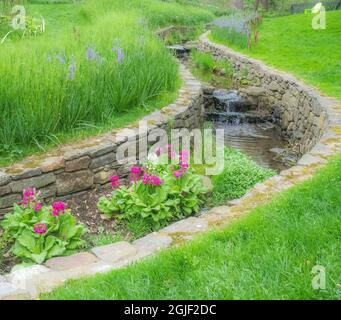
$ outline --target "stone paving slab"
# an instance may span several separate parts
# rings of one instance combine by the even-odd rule
[[[5,277],[0,276],[0,300],[8,299],[14,296],[18,293],[18,289],[13,286],[10,282],[6,281]]]
[[[172,239],[170,236],[161,234],[162,233],[155,232],[148,235],[133,242],[133,244],[137,249],[139,254],[143,256],[147,256],[168,247],[172,244]]]
[[[93,263],[98,262],[98,260],[93,254],[85,252],[81,252],[83,253],[78,253],[70,256],[53,258],[46,261],[45,265],[51,269],[57,271],[63,271],[79,267],[83,267],[87,265],[89,265]]]
[[[111,263],[115,263],[128,258],[131,256],[135,255],[137,252],[137,248],[129,243],[127,242],[117,242],[119,243],[115,243],[103,246],[92,248],[91,252],[100,259],[106,262]]]
[[[208,223],[205,219],[199,218],[192,217],[176,222],[160,230],[161,233],[165,233],[170,235],[178,233],[184,233],[188,234],[202,232],[208,229]]]

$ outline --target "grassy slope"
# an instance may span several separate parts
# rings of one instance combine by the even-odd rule
[[[291,189],[279,196],[268,205],[259,207],[250,214],[223,230],[203,235],[195,241],[180,248],[168,250],[149,260],[124,269],[82,280],[71,282],[44,297],[50,299],[232,299],[341,299],[341,292],[339,288],[341,271],[341,257],[338,253],[341,249],[341,200],[340,196],[341,182],[341,156],[337,156],[311,180]],[[311,271],[314,265],[323,265],[326,269],[327,289],[322,291],[313,290],[311,285],[312,277]]]
[[[3,59],[0,69],[7,77],[0,83],[3,93],[0,97],[0,118],[4,124],[0,131],[0,165],[6,165],[34,152],[45,150],[59,143],[100,133],[126,124],[157,108],[164,106],[174,100],[179,83],[176,73],[176,62],[152,33],[153,28],[170,24],[197,25],[214,17],[210,12],[186,6],[186,13],[183,6],[176,4],[166,4],[156,0],[147,0],[143,3],[133,0],[123,4],[117,0],[103,0],[100,5],[95,1],[88,0],[82,6],[75,4],[37,5],[27,5],[28,14],[36,16],[44,16],[47,28],[46,34],[35,39],[31,37],[4,45],[0,49]],[[125,55],[124,68],[114,68],[113,64],[95,77],[87,77],[88,64],[85,60],[85,51],[87,46],[94,44],[101,53],[110,50],[115,39],[120,39]],[[68,66],[54,70],[46,62],[50,53],[63,52],[65,47],[67,54],[76,56],[76,78],[73,87],[65,81]],[[75,45],[74,25],[82,43]],[[142,17],[150,27],[137,25]],[[142,51],[139,46],[142,42],[146,43]],[[115,55],[110,51],[108,60]],[[53,59],[53,68],[57,63]],[[149,66],[154,65],[152,72]],[[107,26],[104,21],[109,19]]]
[[[336,12],[327,12],[327,28],[324,30],[312,30],[311,24],[313,15],[299,15],[283,17],[272,19],[265,19],[260,31],[260,40],[258,45],[251,52],[246,49],[242,49],[231,44],[227,39],[212,37],[214,41],[225,43],[238,50],[250,56],[261,59],[262,61],[279,69],[290,72],[309,83],[319,88],[324,94],[336,97],[341,99],[341,52],[340,48],[341,42],[341,11]]]

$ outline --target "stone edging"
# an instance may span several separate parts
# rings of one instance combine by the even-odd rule
[[[159,128],[167,130],[170,124],[174,129],[185,127],[189,129],[199,128],[203,118],[202,96],[201,85],[184,66],[180,64],[180,73],[183,85],[175,102],[141,119],[137,122],[123,129],[113,130],[106,134],[63,146],[46,154],[29,157],[18,163],[8,168],[0,168],[0,216],[12,210],[12,204],[20,201],[22,190],[29,187],[36,187],[41,193],[42,198],[48,202],[54,199],[65,199],[85,190],[106,185],[111,175],[119,175],[122,180],[128,177],[129,167],[133,162],[121,164],[117,162],[117,149],[128,141],[128,137],[137,144]],[[145,122],[146,126],[145,131],[139,130],[139,121]]]
[[[327,159],[341,150],[341,107],[339,102],[321,97],[312,87],[305,91],[307,87],[291,77],[292,83],[307,94],[311,94],[321,102],[320,108],[328,114],[329,120],[325,131],[316,145],[308,153],[303,156],[296,166],[282,172],[277,176],[273,177],[262,183],[257,184],[250,192],[240,199],[231,201],[228,206],[213,208],[199,217],[191,217],[177,222],[159,231],[155,232],[135,241],[131,244],[124,242],[117,243],[92,249],[90,253],[80,253],[67,257],[59,257],[51,259],[43,266],[37,265],[15,271],[5,277],[0,278],[0,299],[29,299],[37,297],[40,293],[49,291],[69,279],[74,279],[108,271],[126,266],[131,263],[154,254],[160,250],[173,245],[178,245],[209,229],[225,225],[248,213],[257,206],[268,202],[276,193],[285,190],[298,183],[310,179],[316,170],[326,163]],[[220,50],[239,55],[223,46],[211,43],[208,45],[216,47]],[[251,64],[256,60],[250,60]],[[272,72],[274,69],[267,68]]]

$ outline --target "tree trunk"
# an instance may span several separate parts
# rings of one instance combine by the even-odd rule
[[[255,11],[257,11],[261,0],[255,0]]]
[[[267,12],[269,9],[269,0],[255,0],[255,11],[257,11],[259,7],[259,6],[261,3],[263,7]]]
[[[269,11],[269,0],[263,0],[263,3],[262,3],[265,10],[268,11]]]

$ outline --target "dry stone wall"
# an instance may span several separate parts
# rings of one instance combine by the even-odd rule
[[[283,136],[298,146],[297,154],[302,155],[311,150],[326,130],[329,123],[333,124],[334,119],[332,113],[331,107],[339,103],[335,100],[323,97],[314,89],[309,87],[289,74],[279,71],[267,66],[260,61],[247,57],[224,46],[212,42],[208,39],[209,31],[200,37],[198,49],[205,52],[210,52],[217,58],[224,58],[229,60],[233,69],[233,78],[235,84],[239,90],[241,95],[255,102],[261,107],[270,111],[281,129]]]
[[[124,129],[116,130],[101,136],[91,138],[75,143],[63,146],[49,153],[30,157],[10,167],[0,169],[0,220],[4,213],[10,211],[14,203],[20,201],[23,188],[34,187],[40,190],[43,198],[48,201],[53,199],[73,196],[80,192],[106,184],[111,175],[119,175],[121,179],[126,179],[128,172],[128,167],[134,162],[127,160],[125,164],[118,164],[117,159],[117,149],[128,140],[136,140],[135,145],[142,141],[159,129],[167,130],[170,126],[175,129],[184,127],[190,129],[201,127],[204,112],[202,97],[201,85],[182,64],[180,69],[183,85],[175,102],[139,120],[146,124],[144,132],[140,130],[138,122]],[[129,128],[129,134],[126,133]]]

